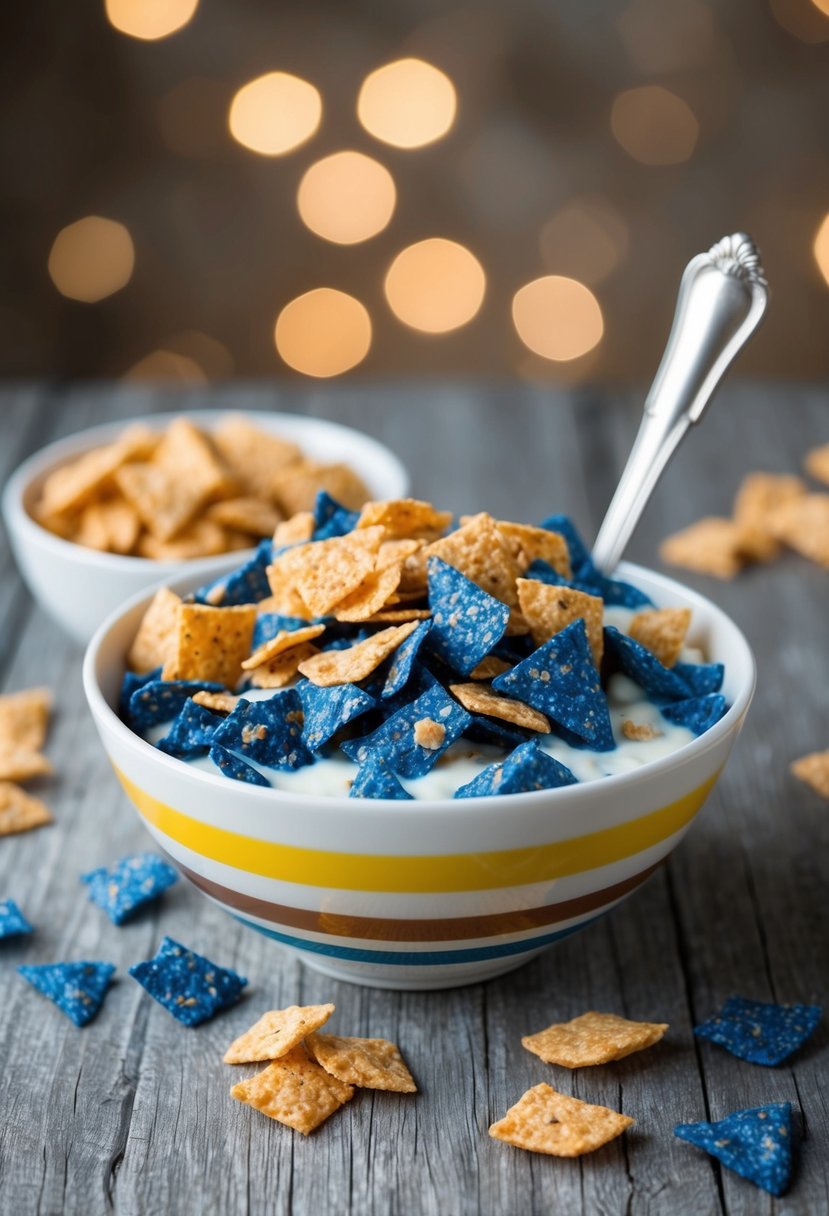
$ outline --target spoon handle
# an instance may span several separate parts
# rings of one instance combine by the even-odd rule
[[[723,238],[708,251],[693,258],[682,275],[672,328],[663,357],[645,403],[643,419],[625,468],[598,535],[592,555],[597,568],[609,574],[616,567],[649,498],[669,460],[690,426],[698,422],[722,377],[759,324],[768,304],[768,290],[758,251],[749,235],[739,233]]]

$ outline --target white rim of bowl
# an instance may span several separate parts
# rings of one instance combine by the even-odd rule
[[[550,799],[580,800],[592,797],[600,790],[614,791],[634,785],[646,777],[666,772],[685,759],[692,759],[715,747],[739,724],[751,701],[756,684],[756,663],[750,645],[741,630],[726,613],[706,597],[669,577],[633,563],[622,562],[618,568],[619,575],[635,584],[640,573],[692,606],[698,605],[709,615],[720,618],[735,632],[748,676],[724,716],[707,731],[668,755],[627,772],[567,786],[518,794],[490,795],[472,799],[413,800],[411,804],[391,799],[350,799],[235,783],[234,794],[265,804],[319,804],[326,810],[344,802],[350,810],[377,814],[393,812],[399,816],[402,808],[407,807],[420,815],[497,815],[516,801],[523,807],[548,806]],[[82,675],[85,693],[93,716],[104,718],[120,737],[148,760],[181,774],[182,765],[197,783],[207,782],[212,788],[227,788],[228,778],[187,765],[185,761],[168,756],[128,727],[109,704],[101,691],[95,670],[100,649],[109,632],[138,605],[153,598],[156,587],[138,593],[120,606],[103,621],[89,643],[84,656]]]
[[[39,543],[64,556],[81,554],[90,565],[115,569],[156,572],[159,578],[167,577],[192,563],[216,562],[235,554],[242,560],[256,549],[228,551],[219,554],[166,561],[135,556],[106,553],[61,538],[39,524],[26,508],[24,500],[31,485],[36,479],[114,438],[129,426],[142,425],[158,430],[174,419],[183,416],[209,424],[231,413],[240,414],[254,422],[267,418],[275,430],[282,425],[299,430],[326,430],[334,434],[354,436],[399,477],[405,495],[410,487],[409,473],[398,456],[377,439],[355,428],[326,419],[275,411],[257,411],[228,409],[168,411],[99,424],[54,441],[28,456],[12,473],[2,493],[2,511],[9,527],[13,524],[23,536],[36,537]],[[302,445],[301,436],[295,439]]]

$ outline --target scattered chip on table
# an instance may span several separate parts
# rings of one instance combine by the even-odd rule
[[[740,545],[741,554],[750,560],[760,562],[772,560],[779,554],[780,546],[770,526],[773,514],[777,509],[786,503],[806,494],[806,486],[798,476],[757,472],[747,475],[743,480],[734,501],[733,518],[742,530]]]
[[[284,1009],[267,1011],[253,1025],[229,1046],[223,1058],[225,1063],[234,1064],[272,1060],[284,1055],[328,1021],[336,1008],[332,1003],[318,1005],[302,1006],[293,1005]]]
[[[782,1062],[799,1049],[815,1030],[822,1016],[821,1006],[800,1004],[784,1005],[755,1001],[740,997],[733,997],[728,999],[720,1010],[694,1029],[696,1035],[722,1046],[739,1058],[761,1065],[774,1066]]]
[[[17,782],[26,781],[36,777],[50,774],[53,770],[50,761],[41,753],[16,745],[4,744],[0,739],[0,780]]]
[[[567,767],[540,748],[535,739],[520,744],[504,761],[487,766],[469,782],[456,790],[454,795],[457,799],[495,795],[517,794],[561,787],[577,783],[575,776]]]
[[[716,517],[707,517],[664,540],[659,549],[661,559],[668,564],[725,579],[731,579],[743,568],[744,560],[741,546],[743,533],[740,525],[731,519]]]
[[[594,662],[598,669],[601,663],[604,645],[603,632],[604,604],[601,598],[572,588],[552,586],[532,579],[518,579],[517,584],[519,604],[536,646],[540,646],[575,620],[580,618],[584,620]]]
[[[309,1058],[301,1043],[285,1055],[275,1060],[262,1072],[233,1086],[230,1092],[231,1097],[259,1111],[263,1114],[305,1135],[319,1126],[354,1095],[353,1087],[338,1080]]]
[[[165,666],[162,674],[165,679],[214,682],[231,689],[240,681],[243,660],[249,656],[257,613],[255,604],[230,606],[220,608],[199,604],[182,604],[178,611],[178,629],[175,649]]]
[[[560,1093],[544,1082],[529,1089],[504,1117],[489,1127],[489,1136],[523,1149],[559,1157],[576,1157],[596,1150],[617,1137],[635,1122],[632,1118],[602,1106],[592,1105]]]
[[[649,1047],[660,1041],[668,1028],[667,1024],[632,1021],[614,1014],[600,1013],[591,1011],[564,1023],[554,1024],[539,1032],[522,1038],[523,1046],[546,1062],[561,1065],[571,1069],[608,1063]]]
[[[829,749],[828,751],[811,753],[792,762],[790,768],[793,774],[800,780],[807,784],[824,798],[829,799]]]
[[[0,746],[13,743],[32,751],[38,751],[44,744],[53,701],[53,694],[49,688],[34,688],[13,693],[0,695]]]
[[[17,969],[20,975],[52,1002],[80,1029],[95,1017],[102,1005],[116,968],[112,963],[84,960],[76,962],[64,962],[40,965],[20,965]]]
[[[0,781],[0,837],[25,831],[51,823],[53,818],[47,806],[41,800],[29,795],[17,785],[7,781]]]
[[[145,853],[125,857],[116,862],[112,868],[100,867],[81,875],[81,881],[89,887],[89,900],[105,911],[115,925],[122,925],[147,904],[155,900],[178,880],[177,871],[156,854]]]
[[[35,929],[24,916],[16,902],[12,899],[0,900],[0,939],[31,934]]]
[[[177,1020],[191,1028],[211,1019],[218,1012],[235,1004],[249,981],[232,970],[218,966],[205,957],[165,936],[155,957],[129,967],[129,972],[157,1002],[166,1008]]]
[[[825,568],[829,568],[829,493],[812,493],[784,504],[772,514],[772,529],[776,537],[801,555]]]
[[[298,664],[300,673],[319,686],[358,682],[368,676],[413,633],[417,626],[417,622],[409,622],[399,626],[391,626],[343,650],[321,652]]]
[[[628,635],[652,652],[666,668],[673,668],[680,656],[691,621],[691,608],[674,608],[648,609],[638,612],[632,619],[627,630]]]
[[[386,1039],[335,1036],[314,1032],[307,1040],[306,1047],[313,1058],[331,1075],[341,1081],[357,1087],[405,1093],[417,1092],[417,1086],[396,1044]]]
[[[679,1124],[673,1129],[676,1136],[704,1150],[728,1168],[774,1196],[782,1196],[788,1188],[791,1176],[793,1127],[791,1103],[786,1102],[735,1111],[719,1121]]]

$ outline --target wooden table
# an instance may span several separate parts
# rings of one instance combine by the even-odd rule
[[[688,576],[742,623],[759,657],[758,695],[727,771],[686,841],[644,888],[607,917],[501,981],[442,993],[398,994],[333,983],[307,969],[274,943],[238,925],[182,882],[149,914],[118,930],[85,897],[78,874],[150,843],[109,769],[82,698],[79,650],[30,602],[0,536],[0,680],[8,690],[44,683],[57,689],[58,710],[47,749],[58,775],[43,790],[55,813],[55,826],[0,841],[0,896],[18,899],[38,933],[4,945],[0,959],[0,1212],[179,1216],[183,1213],[409,1216],[656,1213],[823,1213],[829,1211],[826,1022],[792,1061],[774,1070],[753,1066],[693,1037],[690,1029],[730,995],[809,1003],[827,996],[826,871],[829,807],[786,771],[791,758],[826,746],[828,575],[793,555],[729,584]],[[279,388],[241,386],[177,393],[127,387],[25,388],[0,394],[0,474],[50,439],[103,420],[196,405],[297,410],[356,425],[387,441],[411,468],[414,492],[449,508],[530,520],[563,508],[592,536],[616,481],[637,424],[638,404],[615,395],[518,387],[346,387]],[[265,1008],[331,999],[341,1031],[398,1040],[420,1084],[417,1097],[363,1093],[307,1140],[229,1100],[232,1070],[220,1063],[224,1046]],[[731,385],[684,447],[640,526],[630,556],[654,563],[658,538],[706,513],[727,512],[741,474],[755,468],[795,472],[808,445],[829,440],[829,393],[815,389]],[[790,1195],[776,1202],[671,1134],[674,1123],[722,1116],[734,1109],[787,1099],[798,1110],[798,1161]],[[530,1085],[547,1079],[576,1095],[635,1115],[636,1128],[592,1157],[568,1161],[529,1155],[488,1139],[487,1128]],[[127,965],[152,954],[165,932],[251,977],[251,999],[196,1031],[182,1028],[126,975]],[[544,1065],[521,1047],[520,1036],[590,1008],[671,1023],[668,1038],[656,1048],[613,1065],[570,1073]],[[97,1020],[81,1032],[14,974],[15,964],[82,957],[115,961],[120,977]]]

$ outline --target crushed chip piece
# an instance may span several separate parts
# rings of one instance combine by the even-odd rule
[[[680,656],[691,620],[691,608],[663,608],[642,610],[633,617],[627,630],[628,635],[652,652],[666,668],[672,668]]]
[[[716,1014],[694,1028],[695,1035],[720,1045],[740,1059],[766,1066],[776,1066],[798,1050],[813,1033],[820,1021],[822,1014],[821,1006],[800,1004],[784,1005],[755,1001],[740,997],[730,997]]]
[[[649,1047],[661,1040],[669,1025],[633,1021],[611,1014],[598,1013],[590,1011],[565,1023],[552,1025],[537,1034],[522,1037],[522,1046],[548,1063],[554,1063],[571,1069],[608,1063]]]
[[[526,729],[542,733],[550,733],[550,723],[544,714],[518,701],[494,693],[490,688],[478,683],[449,685],[449,690],[469,712],[495,717]]]
[[[244,1033],[229,1046],[223,1057],[224,1063],[233,1064],[273,1060],[284,1055],[327,1021],[335,1010],[335,1005],[329,1004],[302,1006],[293,1005],[281,1010],[273,1010],[265,1013]]]
[[[445,741],[446,731],[444,726],[430,718],[426,717],[414,722],[413,731],[415,744],[428,750],[439,750]]]
[[[178,632],[178,611],[182,601],[180,597],[168,588],[161,588],[154,596],[144,615],[127,657],[127,664],[131,671],[143,674],[163,665],[171,659],[176,647]]]
[[[665,539],[659,549],[661,559],[668,564],[725,579],[731,579],[741,570],[744,563],[741,550],[742,532],[741,526],[732,520],[718,517],[706,517],[685,529]]]
[[[568,545],[564,536],[546,528],[499,520],[497,524],[498,530],[507,540],[513,553],[518,571],[522,573],[527,570],[534,560],[543,560],[567,580],[571,577],[571,566]]]
[[[0,836],[8,835],[29,830],[52,822],[53,818],[49,810],[42,801],[27,794],[22,788],[8,781],[0,781]]]
[[[603,631],[604,605],[601,598],[572,588],[551,586],[539,581],[528,579],[517,579],[517,588],[520,607],[536,646],[540,646],[576,619],[580,618],[584,620],[594,662],[598,669],[601,663],[603,652]]]
[[[542,1083],[529,1089],[504,1117],[489,1128],[489,1136],[523,1149],[560,1157],[575,1157],[596,1150],[617,1137],[635,1122],[632,1118],[601,1106],[589,1104],[559,1093],[547,1084]]]
[[[40,965],[22,965],[17,968],[19,974],[60,1009],[79,1029],[86,1025],[95,1017],[102,1005],[116,968],[108,962],[82,960],[77,962],[68,962]]]
[[[452,521],[451,512],[437,511],[430,503],[413,499],[400,499],[368,502],[363,506],[357,525],[360,529],[378,525],[382,525],[388,538],[424,539],[433,540],[441,536]]]
[[[257,614],[256,605],[237,605],[221,608],[198,604],[182,604],[178,610],[178,630],[175,650],[165,664],[162,675],[164,679],[216,682],[232,689],[240,680],[243,660],[249,655]]]
[[[791,772],[799,779],[807,784],[824,798],[829,799],[829,751],[811,753],[794,761],[790,765]]]
[[[325,627],[322,623],[289,630],[280,630],[270,639],[258,647],[241,665],[243,670],[252,670],[269,662],[285,652],[319,637],[325,631]]]
[[[493,518],[484,512],[473,517],[462,527],[428,546],[422,553],[425,558],[436,557],[454,568],[491,595],[512,607],[517,603],[515,584],[518,570],[508,542],[498,529]]]
[[[355,1089],[332,1076],[310,1059],[302,1046],[297,1044],[290,1052],[274,1061],[262,1072],[233,1086],[230,1092],[232,1097],[271,1118],[306,1135],[319,1126],[353,1096]]]
[[[719,1121],[676,1125],[674,1132],[676,1136],[704,1150],[727,1167],[774,1196],[782,1196],[788,1187],[791,1174],[793,1129],[790,1103],[786,1102],[735,1111]]]
[[[358,682],[372,673],[417,627],[416,621],[389,627],[358,643],[342,650],[324,651],[300,663],[298,671],[319,686]]]
[[[89,887],[89,899],[105,911],[114,924],[121,925],[148,903],[153,901],[178,880],[178,875],[172,867],[155,854],[147,853],[122,858],[110,869],[102,867],[81,875],[81,881]]]
[[[308,1037],[306,1047],[315,1060],[331,1075],[341,1081],[357,1087],[407,1093],[417,1092],[417,1087],[396,1044],[381,1038],[362,1038],[327,1035],[314,1032]]]
[[[771,516],[771,527],[775,536],[804,557],[824,567],[829,569],[829,494],[815,492],[782,504]]]
[[[129,974],[138,981],[153,998],[170,1012],[174,1018],[188,1026],[194,1027],[213,1017],[216,1013],[235,1004],[239,999],[248,980],[232,970],[220,967],[165,935],[155,957],[129,967]]]
[[[635,723],[629,719],[625,719],[622,724],[622,732],[624,737],[632,741],[648,741],[661,736],[663,732],[660,731],[649,723]]]

